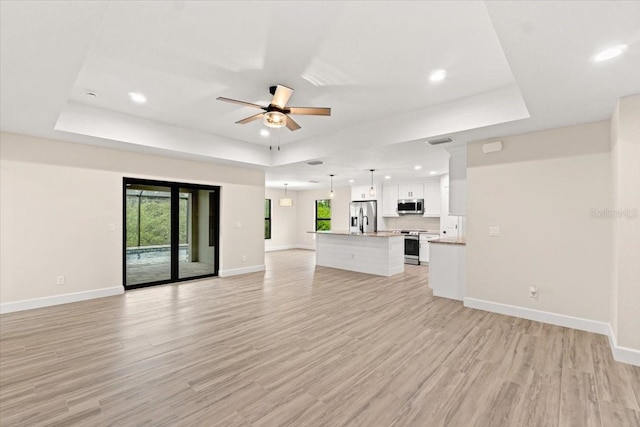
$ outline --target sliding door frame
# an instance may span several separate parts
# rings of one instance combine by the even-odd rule
[[[123,177],[122,192],[123,231],[122,238],[122,258],[123,262],[122,271],[123,288],[127,290],[159,285],[186,281],[210,277],[219,276],[219,266],[220,252],[219,248],[220,212],[220,195],[221,187],[217,186],[147,179]],[[171,248],[170,262],[171,266],[171,279],[131,285],[127,285],[127,214],[126,210],[127,202],[127,185],[144,185],[166,187],[171,188],[171,234],[170,238]],[[211,213],[215,216],[215,220],[209,226],[213,228],[214,258],[214,273],[183,278],[179,278],[179,192],[181,188],[210,191]],[[212,192],[214,196],[211,201]]]

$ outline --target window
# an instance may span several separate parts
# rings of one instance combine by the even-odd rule
[[[331,201],[328,199],[324,199],[322,200],[316,200],[316,231],[331,230]]]
[[[265,233],[264,238],[267,239],[271,239],[271,199],[265,199]]]

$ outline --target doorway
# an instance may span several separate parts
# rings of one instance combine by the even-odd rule
[[[123,280],[125,289],[130,289],[218,275],[219,255],[219,211],[220,187],[130,178],[123,178],[124,209]]]

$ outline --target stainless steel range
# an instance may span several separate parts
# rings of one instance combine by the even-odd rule
[[[404,235],[404,259],[406,264],[420,265],[420,240],[419,236],[420,232],[415,230],[402,230],[393,232]]]

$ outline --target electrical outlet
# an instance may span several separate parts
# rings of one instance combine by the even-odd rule
[[[115,232],[115,224],[111,223],[109,225],[108,223],[107,230],[109,232]]]
[[[246,255],[242,255],[242,261],[245,262],[246,262],[247,258]]]
[[[501,234],[501,228],[498,226],[493,226],[489,227],[489,236],[496,237],[500,236]]]
[[[529,287],[529,298],[536,299],[537,301],[538,297],[538,292],[537,287],[532,285],[532,286]]]
[[[59,275],[61,276],[57,276],[56,280],[56,284],[59,285],[64,285],[65,283],[65,276],[63,275]]]

